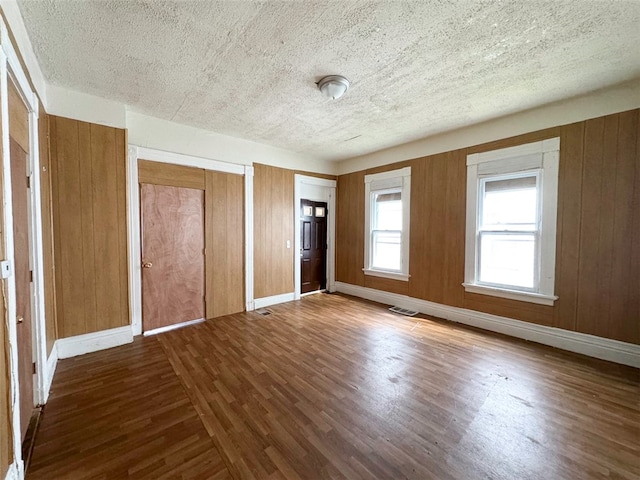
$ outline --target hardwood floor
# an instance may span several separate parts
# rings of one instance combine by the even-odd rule
[[[157,340],[150,338],[139,338],[134,344],[60,361],[57,368],[50,398],[44,410],[27,478],[52,480],[111,479],[155,479],[174,478],[197,479],[227,479],[231,478],[218,452],[212,443]]]
[[[640,371],[445,322],[396,316],[380,306],[339,295],[315,295],[296,302],[269,307],[273,314],[264,317],[254,312],[232,315],[145,339],[128,346],[60,362],[36,442],[29,478],[216,478],[321,479],[325,478],[428,479],[577,479],[604,478],[637,479],[640,474]]]

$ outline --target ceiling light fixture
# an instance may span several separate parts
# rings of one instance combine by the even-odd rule
[[[322,93],[326,96],[330,98],[335,99],[342,97],[346,92],[350,86],[350,82],[344,77],[339,75],[331,75],[323,78],[317,83],[318,87]]]

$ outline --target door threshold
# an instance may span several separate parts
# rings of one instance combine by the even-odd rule
[[[304,293],[303,292],[300,296],[301,298],[307,296],[316,294],[325,293],[327,292],[327,289],[322,289],[318,290]]]
[[[158,334],[196,324],[204,322],[206,319],[202,317],[201,319],[197,319],[179,323],[178,324],[170,325],[163,327],[161,327],[147,331],[143,332],[143,336],[149,336]]]

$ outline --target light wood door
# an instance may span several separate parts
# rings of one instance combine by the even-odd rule
[[[301,259],[301,293],[305,293],[320,290],[326,288],[326,261],[327,239],[327,204],[323,202],[316,202],[302,199],[301,202]]]
[[[16,314],[18,350],[18,372],[20,403],[20,413],[21,433],[24,438],[34,406],[33,383],[33,373],[31,299],[31,287],[29,259],[28,193],[27,182],[27,152],[11,137],[10,146],[13,215],[14,251],[14,266],[16,285]]]
[[[141,198],[143,318],[143,329],[147,331],[205,317],[204,203],[204,191],[197,189],[147,184],[142,183],[141,188]]]

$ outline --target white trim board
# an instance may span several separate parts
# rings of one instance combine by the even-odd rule
[[[294,299],[298,300],[301,296],[301,267],[298,253],[301,249],[300,214],[300,203],[302,199],[327,203],[327,216],[328,220],[327,231],[326,274],[326,289],[330,292],[335,291],[335,240],[337,208],[336,197],[337,181],[315,177],[295,174],[294,179],[294,270]]]
[[[58,359],[58,353],[57,342],[55,342],[50,353],[46,363],[46,369],[44,373],[44,391],[45,395],[42,403],[45,404],[48,400],[50,389],[54,376],[57,365]]]
[[[63,359],[77,356],[123,345],[133,342],[133,329],[131,325],[120,327],[56,340],[55,344],[57,349],[58,358]]]
[[[406,296],[340,282],[336,282],[337,291],[343,293],[389,305],[395,305],[436,317],[527,340],[569,351],[633,367],[640,368],[640,345],[632,344],[581,333],[554,328],[462,308],[453,307]]]
[[[272,305],[289,302],[294,300],[294,292],[289,293],[281,294],[268,297],[259,298],[254,300],[255,305],[255,309],[264,308]]]
[[[21,460],[19,465],[14,461],[11,465],[10,464],[5,477],[5,480],[20,480],[24,478],[23,463]]]

